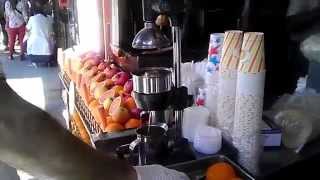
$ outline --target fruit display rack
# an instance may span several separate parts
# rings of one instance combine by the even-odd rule
[[[126,130],[119,132],[108,133],[102,132],[101,128],[99,126],[96,122],[93,116],[85,103],[80,95],[76,89],[75,94],[75,107],[78,111],[82,120],[83,120],[83,123],[88,130],[94,142],[95,141],[100,141],[112,139],[117,138],[134,135],[135,133],[135,129]]]
[[[62,82],[62,84],[67,91],[68,91],[70,87],[71,79],[69,77],[66,73],[61,71],[58,75],[60,79]]]
[[[73,135],[77,137],[81,138],[81,135],[79,130],[75,122],[73,121],[75,120],[71,120],[70,123],[70,130]]]
[[[82,98],[79,94],[77,90],[75,92],[75,106],[77,110],[78,110],[81,117],[84,121],[85,126],[87,127],[90,134],[98,134],[102,133],[102,131],[98,124],[96,122],[90,111],[82,99]]]
[[[92,137],[90,136],[88,131],[86,130],[87,135],[89,138],[89,140],[87,141],[84,140],[79,129],[80,128],[77,124],[74,119],[71,119],[70,122],[70,130],[72,134],[80,139],[92,147],[95,148],[95,143],[93,141]]]

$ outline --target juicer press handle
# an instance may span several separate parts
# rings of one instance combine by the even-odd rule
[[[129,144],[129,148],[130,152],[133,152],[136,148],[141,142],[142,141],[138,138]]]
[[[141,143],[140,139],[137,139],[135,140],[129,144],[122,145],[117,148],[116,149],[116,153],[118,158],[121,159],[125,159],[125,156],[130,154],[134,152],[137,146]]]
[[[129,150],[130,144],[124,144],[126,145],[122,145],[117,148],[116,149],[116,154],[119,159],[125,159],[125,155],[131,154],[130,153],[130,148]]]

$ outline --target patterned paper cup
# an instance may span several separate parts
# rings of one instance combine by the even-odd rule
[[[261,72],[265,70],[265,63],[264,38],[264,34],[259,32],[249,32],[244,34],[244,38],[243,40],[241,53],[240,62],[238,69],[238,71],[245,73],[256,73]]]
[[[243,32],[241,31],[226,31],[225,33],[225,37],[222,50],[222,56],[221,65],[220,65],[222,70],[230,69],[231,70],[237,70],[239,63],[241,48],[242,43],[243,39]]]

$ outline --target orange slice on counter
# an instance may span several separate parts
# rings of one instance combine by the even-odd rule
[[[225,162],[219,162],[214,164],[209,167],[206,173],[206,180],[231,180],[235,178],[237,178],[234,168],[229,164]]]

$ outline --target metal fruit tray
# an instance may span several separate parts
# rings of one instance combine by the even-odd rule
[[[98,124],[96,122],[93,116],[88,108],[82,99],[82,98],[79,94],[77,90],[75,92],[75,106],[77,110],[78,110],[80,115],[84,121],[85,125],[88,129],[91,135],[92,134],[98,134],[102,133],[102,131]]]
[[[70,77],[64,72],[61,71],[59,74],[59,78],[60,78],[62,82],[62,86],[63,85],[65,89],[69,90],[71,81]]]
[[[177,170],[185,173],[189,176],[191,180],[205,180],[205,174],[208,167],[216,163],[221,162],[226,162],[232,166],[235,170],[238,177],[244,180],[252,180],[256,179],[252,176],[246,171],[241,167],[227,157],[223,155],[215,155],[213,156],[207,157],[205,158],[192,161],[185,162],[177,164],[167,166],[168,168]]]

